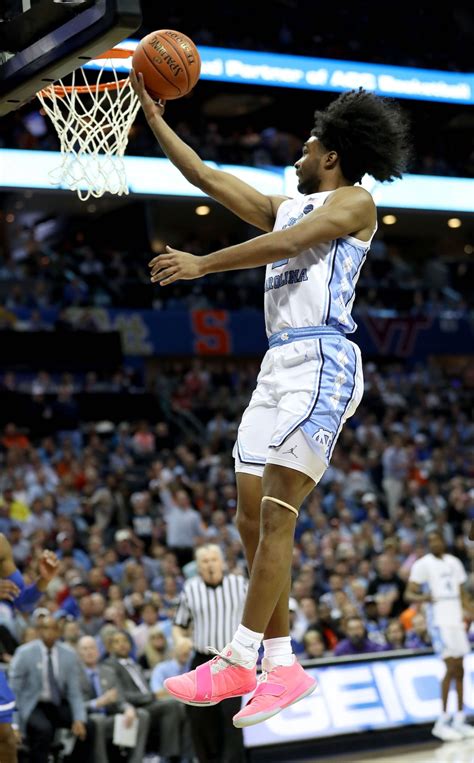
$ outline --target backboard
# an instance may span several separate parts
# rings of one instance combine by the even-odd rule
[[[7,114],[32,98],[36,93],[47,85],[65,76],[96,56],[106,51],[137,31],[142,21],[139,0],[4,0],[0,5],[0,116]]]

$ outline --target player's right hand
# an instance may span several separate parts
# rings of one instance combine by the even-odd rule
[[[132,68],[130,74],[130,79],[132,87],[139,99],[146,117],[148,121],[155,116],[162,116],[164,112],[166,103],[164,100],[154,101],[145,89],[144,79],[141,72],[136,73]]]
[[[5,579],[0,579],[0,600],[4,600],[11,601],[15,600],[20,594],[20,589],[13,581]]]

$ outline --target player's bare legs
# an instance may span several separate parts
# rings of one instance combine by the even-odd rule
[[[458,661],[452,658],[445,659],[446,671],[441,684],[442,704],[443,708],[443,712],[446,712],[447,710],[448,697],[450,688],[452,682],[455,678],[456,672],[456,668],[455,663]]]
[[[259,544],[260,534],[262,489],[262,478],[257,476],[238,472],[236,476],[238,489],[238,505],[236,519],[236,526],[239,531],[244,548],[250,575],[252,569],[254,558]],[[286,586],[282,591],[264,633],[266,639],[289,635],[289,609],[288,605],[291,587],[291,576],[289,573]]]
[[[458,702],[458,711],[462,712],[464,703],[463,698],[463,685],[464,673],[463,658],[453,658],[452,662],[453,664],[453,670]]]
[[[0,723],[0,761],[3,763],[17,763],[17,747],[15,734],[10,723]]]
[[[239,476],[240,528],[251,568],[250,583],[242,620],[232,640],[220,653],[194,670],[176,677],[166,679],[165,686],[172,696],[188,704],[202,706],[214,704],[230,697],[239,696],[255,691],[254,697],[266,703],[263,711],[255,703],[249,708],[250,703],[233,718],[235,726],[249,725],[272,715],[314,691],[316,683],[301,667],[292,654],[288,632],[290,576],[297,511],[304,498],[314,485],[314,481],[296,470],[274,465],[267,465],[262,479]],[[268,636],[264,642],[263,679],[257,689],[256,664],[260,643],[266,631]]]
[[[271,499],[284,502],[298,510],[304,499],[314,486],[314,481],[301,472],[272,464],[266,464],[262,480],[262,491],[264,496],[269,496],[261,505],[260,533],[259,542],[253,561],[248,592],[242,620],[243,626],[255,632],[265,632],[278,602],[283,593],[287,591],[292,560],[295,527],[297,518],[294,512]],[[288,598],[285,605],[288,617]]]

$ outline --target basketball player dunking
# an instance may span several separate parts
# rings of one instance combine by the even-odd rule
[[[400,176],[408,160],[408,127],[399,106],[363,90],[344,93],[315,116],[315,125],[296,164],[298,197],[265,196],[232,175],[209,167],[176,135],[163,119],[163,104],[153,102],[144,89],[143,80],[132,73],[132,82],[148,121],[165,154],[190,182],[266,234],[202,257],[169,248],[150,262],[152,282],[164,285],[217,272],[266,265],[265,316],[269,345],[250,404],[243,415],[234,452],[238,491],[237,525],[245,548],[250,578],[243,618],[231,643],[218,655],[192,672],[167,680],[166,687],[173,696],[188,704],[207,705],[255,690],[257,650],[264,638],[263,674],[249,703],[233,719],[239,728],[261,722],[314,691],[316,683],[302,669],[292,653],[289,632],[289,591],[294,532],[300,504],[324,474],[344,422],[355,412],[363,394],[360,349],[345,337],[357,328],[351,316],[356,283],[377,226],[376,208],[370,194],[357,184],[366,172],[382,182]]]

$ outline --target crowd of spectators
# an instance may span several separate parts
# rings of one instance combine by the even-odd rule
[[[233,119],[221,114],[212,120],[203,116],[196,118],[196,112],[204,109],[195,105],[192,110],[194,121],[187,120],[180,112],[183,106],[168,109],[166,118],[179,136],[199,154],[203,160],[225,164],[261,167],[275,166],[280,167],[292,166],[300,156],[302,143],[307,136],[307,132],[303,135],[295,128],[278,127],[278,116],[265,114],[265,126],[261,126],[262,116]],[[60,151],[59,139],[52,124],[38,104],[5,116],[0,139],[0,148],[16,148],[26,150]],[[417,141],[416,152],[410,165],[410,172],[416,174],[450,176],[472,176],[473,170],[472,157],[465,156],[463,151],[456,153],[451,148],[452,141],[440,136],[433,138],[425,135],[423,139]],[[140,112],[130,130],[126,151],[127,155],[158,157],[165,156]],[[311,118],[317,103],[308,111],[304,122]],[[446,123],[445,132],[450,128]]]
[[[60,573],[30,616],[0,608],[0,650],[4,663],[14,662],[17,647],[46,633],[67,648],[77,650],[86,671],[103,664],[111,670],[127,669],[135,678],[122,674],[119,694],[107,688],[97,697],[86,696],[91,711],[109,705],[113,713],[134,695],[136,716],[144,728],[180,730],[185,720],[173,704],[172,719],[160,704],[165,699],[159,682],[160,664],[172,658],[184,671],[192,646],[175,653],[171,636],[173,619],[184,580],[197,571],[192,558],[195,548],[209,541],[220,545],[229,571],[246,576],[242,546],[233,522],[236,510],[236,490],[231,452],[239,419],[254,384],[256,361],[164,361],[152,382],[155,394],[170,401],[170,421],[185,410],[198,426],[186,433],[166,421],[80,422],[74,430],[58,430],[43,438],[8,421],[0,439],[0,529],[11,542],[15,562],[27,578],[33,578],[40,553],[45,547],[54,550],[60,559]],[[409,370],[395,364],[382,370],[370,363],[365,367],[365,396],[360,408],[343,430],[328,471],[304,503],[296,530],[290,610],[292,645],[300,660],[402,649],[430,649],[424,605],[407,605],[403,593],[412,563],[426,552],[425,534],[431,527],[442,531],[449,551],[461,559],[470,575],[468,584],[473,590],[474,546],[467,541],[468,519],[474,515],[473,449],[474,427],[468,416],[469,391],[435,365]],[[85,382],[70,376],[56,380],[45,372],[23,383],[22,391],[32,393],[40,385],[54,396],[67,386],[72,398]],[[2,381],[12,391],[20,379],[9,373]],[[156,751],[161,743],[150,735],[149,746]],[[114,380],[108,388],[112,396],[120,386]],[[171,753],[185,759],[188,753],[180,749]]]
[[[0,327],[34,331],[68,327],[68,308],[108,307],[164,310],[189,309],[262,309],[264,270],[260,268],[239,271],[238,285],[225,273],[187,283],[177,282],[164,290],[150,285],[148,265],[150,251],[127,251],[112,243],[106,247],[97,243],[83,230],[59,232],[49,238],[40,239],[38,226],[15,224],[12,243],[0,264],[0,291],[4,296],[0,318]],[[385,315],[439,316],[444,310],[462,316],[471,312],[474,305],[471,285],[474,274],[474,260],[456,238],[447,236],[435,242],[428,240],[405,242],[405,247],[383,230],[376,237],[359,279],[355,308],[359,312],[383,311]],[[192,236],[177,230],[173,245],[177,248],[199,255],[239,242],[250,235],[224,235],[218,229],[210,239],[197,230]],[[74,319],[75,328],[95,330],[101,326],[88,310],[82,310]],[[62,310],[55,322],[45,320],[41,312],[50,308]],[[11,312],[25,307],[31,312],[20,321]]]

